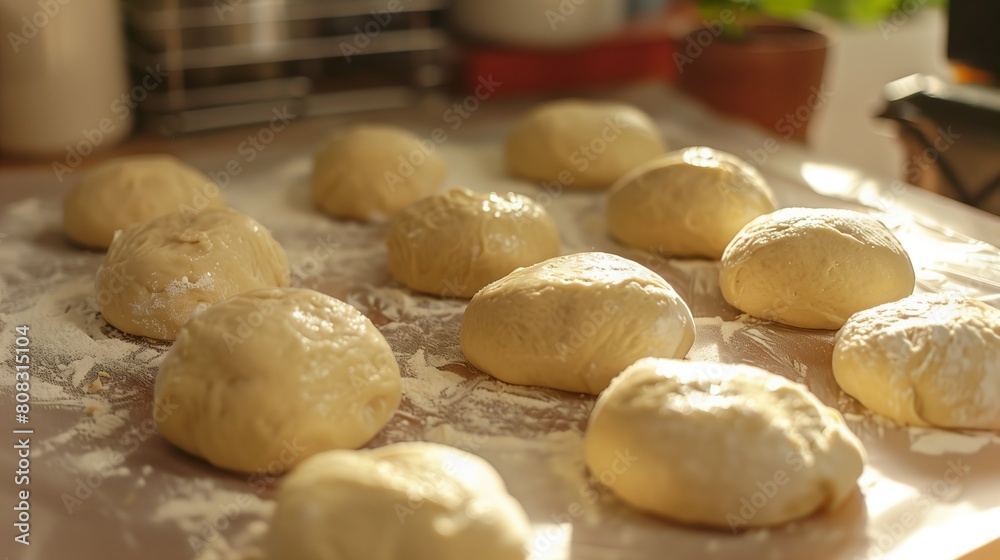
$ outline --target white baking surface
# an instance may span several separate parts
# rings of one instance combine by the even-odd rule
[[[689,358],[754,364],[808,385],[823,401],[843,411],[871,457],[857,492],[842,508],[774,529],[736,533],[685,528],[630,511],[586,476],[581,454],[582,434],[593,397],[503,384],[469,368],[462,356],[457,337],[464,302],[418,295],[401,288],[388,274],[382,240],[386,226],[333,221],[310,208],[307,185],[313,149],[340,120],[297,122],[248,161],[237,147],[254,129],[187,138],[170,148],[206,172],[221,170],[234,159],[242,170],[224,190],[231,205],[269,226],[289,254],[295,284],[324,291],[351,303],[371,318],[393,346],[404,375],[404,400],[399,412],[371,446],[416,438],[452,444],[483,456],[497,467],[536,525],[532,559],[757,558],[953,558],[1000,535],[1000,438],[996,434],[904,428],[870,414],[835,386],[829,364],[834,333],[788,328],[742,316],[720,299],[717,262],[672,259],[621,247],[606,236],[601,193],[550,193],[503,175],[501,145],[512,119],[528,104],[486,104],[453,130],[440,105],[431,104],[419,111],[370,114],[367,119],[401,124],[426,138],[436,126],[447,130],[448,140],[437,147],[450,166],[449,186],[522,192],[545,204],[560,226],[564,253],[598,249],[624,255],[660,272],[687,301],[697,319],[697,339]],[[14,430],[12,357],[15,325],[30,324],[32,357],[31,547],[13,544],[12,514],[4,524],[2,554],[16,559],[85,558],[260,558],[259,545],[273,508],[273,476],[225,474],[172,448],[152,428],[152,385],[158,363],[170,345],[127,337],[105,323],[97,312],[93,277],[103,255],[69,246],[60,231],[60,196],[80,173],[60,184],[49,170],[0,173],[0,289],[1,423]],[[920,291],[958,290],[1000,306],[1000,250],[982,241],[1000,242],[1000,219],[909,188],[899,188],[811,158],[801,147],[783,146],[760,167],[783,205],[860,207],[859,200],[893,229],[914,257]],[[712,117],[657,86],[610,93],[638,104],[655,116],[672,147],[702,144],[745,156],[763,146],[765,135]],[[0,466],[13,471],[17,458],[11,444],[0,449]],[[5,500],[11,499],[12,476],[5,476]]]

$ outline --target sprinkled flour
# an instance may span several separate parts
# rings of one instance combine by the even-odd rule
[[[31,326],[34,484],[45,488],[51,534],[68,531],[85,520],[94,536],[93,549],[114,551],[113,556],[192,558],[203,560],[262,560],[261,543],[274,507],[275,475],[224,473],[169,446],[156,432],[151,405],[155,374],[170,344],[122,334],[99,317],[93,280],[104,254],[71,247],[60,233],[61,201],[55,195],[19,200],[0,209],[0,363],[12,364],[13,326]],[[688,530],[630,511],[590,478],[582,461],[583,435],[595,397],[502,383],[471,368],[463,358],[457,337],[466,301],[420,295],[401,288],[388,273],[383,242],[386,225],[333,221],[312,209],[308,194],[309,157],[299,156],[240,177],[225,192],[228,203],[268,226],[289,255],[293,285],[320,290],[350,303],[371,318],[393,347],[403,375],[403,401],[397,414],[370,446],[409,440],[439,441],[480,454],[499,470],[534,522],[533,560],[604,556],[610,548],[630,558],[649,550],[706,551],[721,558],[734,551],[766,550],[785,533],[759,531],[736,536]],[[452,166],[449,185],[490,186],[524,193],[543,203],[560,226],[564,253],[598,249],[619,253],[657,271],[675,287],[696,315],[697,341],[688,358],[757,365],[808,385],[822,400],[846,412],[853,426],[880,433],[863,433],[867,445],[879,445],[883,429],[899,433],[900,427],[880,424],[836,388],[828,369],[833,333],[799,331],[741,315],[722,301],[718,289],[718,262],[673,259],[620,247],[605,232],[602,196],[566,191],[552,197],[520,182],[497,177],[496,145],[456,145],[439,147]],[[922,453],[932,449],[990,450],[977,436],[914,436],[912,447]],[[169,295],[211,286],[216,279],[182,277],[165,282]],[[837,534],[824,517],[797,524],[797,533],[827,537]],[[13,392],[13,376],[0,375],[0,394],[7,399]]]
[[[935,429],[909,427],[908,431],[910,439],[910,450],[917,453],[935,456],[947,454],[975,454],[989,444],[1000,444],[1000,435],[986,432],[972,433],[957,432]]]

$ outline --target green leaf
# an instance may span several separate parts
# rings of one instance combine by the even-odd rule
[[[843,22],[859,24],[872,24],[893,14],[904,0],[699,0],[698,5],[703,16],[710,20],[717,19],[719,14],[726,10],[732,11],[739,16],[736,24],[727,27],[738,28],[759,14],[781,19],[796,19],[808,12],[817,12]],[[921,8],[943,6],[947,4],[947,0],[906,0],[908,6],[917,5]]]
[[[898,0],[850,0],[845,3],[846,12],[843,16],[843,19],[853,22],[864,23],[873,23],[893,13],[898,3]]]
[[[759,0],[760,9],[763,13],[776,18],[789,19],[793,19],[798,17],[812,8],[813,4],[813,0]]]

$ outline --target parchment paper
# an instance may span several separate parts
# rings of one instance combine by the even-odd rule
[[[387,427],[369,446],[419,439],[449,443],[481,455],[495,465],[536,526],[533,559],[739,558],[744,559],[954,558],[1000,535],[1000,439],[994,434],[907,429],[870,414],[838,389],[829,368],[834,332],[801,330],[750,319],[724,303],[718,290],[718,263],[702,260],[678,260],[621,247],[606,236],[601,193],[552,193],[504,176],[501,141],[522,104],[482,107],[436,147],[450,165],[449,186],[525,193],[544,203],[560,225],[564,253],[598,249],[629,257],[661,273],[686,300],[697,320],[697,339],[689,358],[755,365],[804,383],[826,403],[843,411],[869,452],[869,464],[853,497],[840,509],[770,530],[734,532],[687,528],[631,511],[587,477],[581,457],[581,437],[594,397],[504,384],[472,369],[462,357],[457,338],[464,301],[422,296],[401,288],[387,272],[383,242],[386,226],[334,221],[317,213],[309,203],[307,186],[312,152],[324,135],[341,121],[319,120],[296,123],[248,161],[237,148],[251,129],[165,142],[161,149],[178,153],[206,172],[222,170],[234,159],[242,167],[224,190],[231,205],[267,225],[289,253],[294,284],[321,290],[355,305],[375,322],[393,347],[405,377],[403,405]],[[26,426],[14,423],[13,350],[16,325],[30,324],[33,378],[30,547],[13,543],[13,476],[5,474],[3,555],[18,559],[89,558],[256,558],[273,505],[275,477],[228,474],[174,449],[152,429],[152,388],[157,366],[169,344],[123,335],[99,318],[92,280],[103,255],[71,246],[59,230],[61,195],[80,173],[61,183],[45,168],[0,174],[4,205],[0,246],[3,286],[0,347],[4,370],[0,400],[7,433]],[[866,209],[886,221],[913,255],[921,291],[960,290],[995,305],[1000,301],[1000,250],[959,233],[979,224],[984,232],[997,231],[998,220],[941,202],[942,212],[914,213],[910,188],[866,188],[865,196],[835,191],[837,167],[813,166],[811,175],[801,173],[811,162],[809,153],[788,145],[760,167],[784,205],[829,206]],[[707,144],[747,157],[767,136],[712,117],[673,94],[647,88],[611,94],[641,105],[657,118],[673,147]],[[432,129],[449,125],[440,119],[442,106],[431,105],[419,111],[372,114],[367,119],[401,124],[428,138]],[[12,473],[18,463],[12,435],[0,452],[0,468]],[[81,337],[94,341],[94,354],[79,350]],[[87,393],[97,378],[105,382],[99,392]]]

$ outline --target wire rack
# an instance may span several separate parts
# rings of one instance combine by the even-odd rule
[[[132,97],[140,101],[143,118],[154,131],[169,135],[268,121],[276,107],[287,106],[293,114],[310,116],[360,111],[410,105],[445,82],[449,72],[447,52],[449,41],[444,25],[444,0],[151,0],[123,0],[135,88]]]

